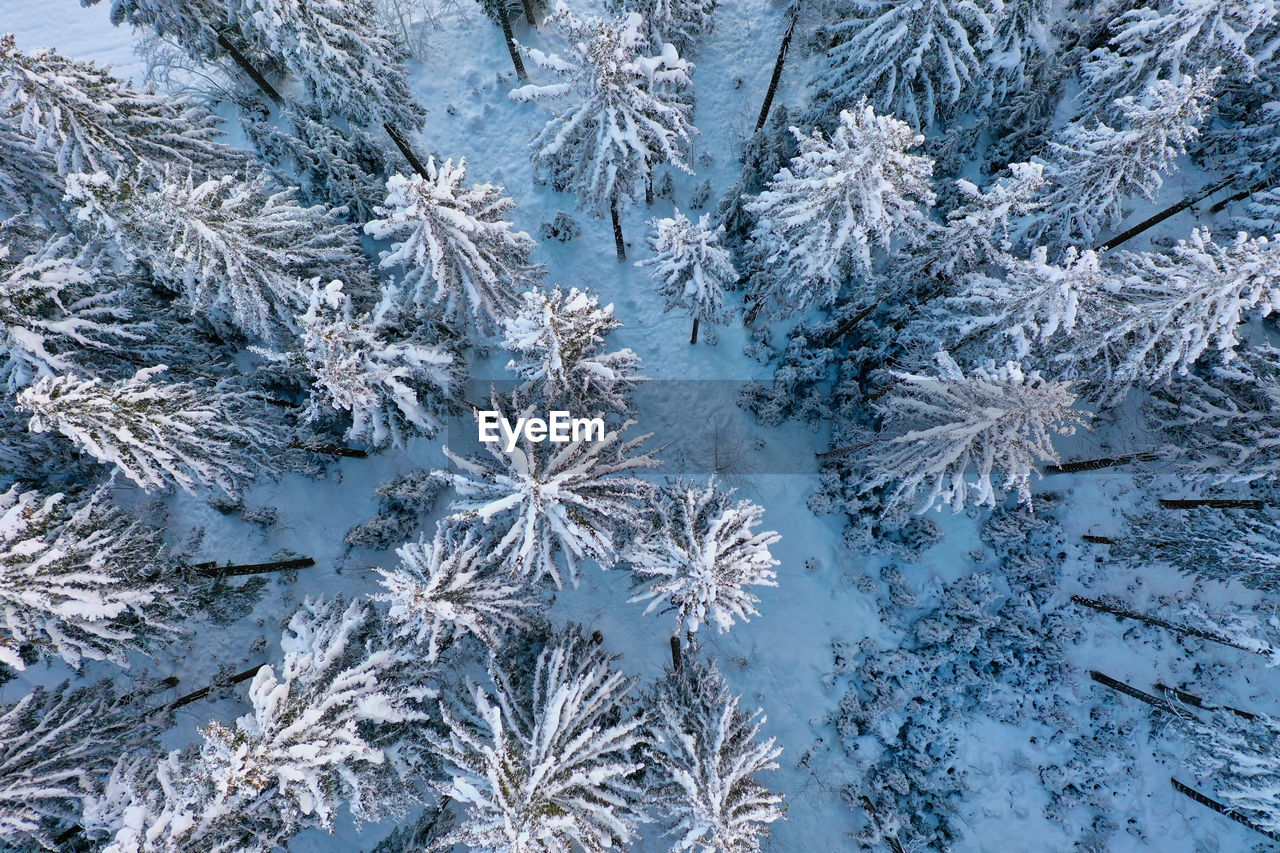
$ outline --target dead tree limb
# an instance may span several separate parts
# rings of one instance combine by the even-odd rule
[[[195,566],[201,575],[207,577],[227,577],[252,575],[291,570],[309,567],[315,565],[315,559],[308,557],[297,558],[252,564],[218,566],[214,563],[202,563]]]
[[[1187,625],[1173,622],[1136,611],[1122,605],[1072,594],[1070,601],[1078,605],[1114,616],[1139,621],[1152,626],[1166,629],[1185,636],[1191,636],[1252,653],[1258,652],[1226,636]]]
[[[1229,706],[1223,705],[1206,705],[1202,697],[1162,683],[1157,681],[1154,686],[1156,690],[1169,694],[1181,702],[1199,709],[1208,710],[1225,710],[1243,718],[1251,720],[1258,718],[1256,714]]]
[[[1238,499],[1216,498],[1184,499],[1162,499],[1158,500],[1162,507],[1168,509],[1212,508],[1223,509],[1262,509],[1264,505],[1263,501],[1259,499]]]
[[[1101,458],[1068,462],[1054,465],[1043,466],[1042,473],[1047,476],[1049,475],[1075,473],[1104,469],[1138,462],[1155,461],[1161,457],[1157,452],[1144,452]]]
[[[1171,782],[1175,790],[1192,800],[1213,810],[1226,817],[1275,841],[1280,842],[1280,834],[1275,833],[1261,827],[1249,819],[1220,802],[1209,797],[1195,790],[1171,777]]]
[[[1166,699],[1147,693],[1094,670],[1090,670],[1089,674],[1092,680],[1104,686],[1141,701],[1163,712],[1185,716],[1185,712]]]
[[[159,710],[171,711],[195,702],[207,696],[219,686],[239,684],[252,678],[265,664],[259,664],[234,675],[225,681],[220,681],[213,683],[187,694],[160,708]]]
[[[282,106],[285,102],[283,97],[256,67],[223,32],[216,32],[217,43],[273,103]]]
[[[1114,538],[1089,534],[1084,534],[1080,537],[1083,541],[1092,544],[1097,544],[1112,545],[1116,544],[1116,540]]]
[[[1205,188],[1198,194],[1185,198],[1176,204],[1157,213],[1097,246],[1095,250],[1102,251],[1111,250],[1180,212],[1189,208],[1218,191],[1228,186],[1233,180],[1233,176],[1219,181]]]
[[[765,125],[773,103],[783,70],[789,48],[799,17],[799,2],[797,2],[792,12],[778,52],[768,88],[758,118],[755,131],[759,132]]]
[[[290,448],[333,457],[364,459],[368,457],[368,452],[362,449],[350,448],[331,444],[309,445],[300,442],[290,443]]]
[[[1274,184],[1274,179],[1269,178],[1258,182],[1248,187],[1226,197],[1208,208],[1208,213],[1217,213],[1224,209],[1228,204],[1242,200],[1257,192],[1260,192],[1268,189]]]
[[[278,106],[286,106],[286,101],[281,94],[223,32],[217,32],[216,36],[218,44],[271,101]],[[412,149],[401,130],[388,122],[383,122],[382,127],[390,139],[416,173],[426,179],[430,179],[425,167],[421,160]],[[526,79],[521,65],[510,36],[509,23],[505,29],[508,39],[508,46],[512,51],[521,80]]]

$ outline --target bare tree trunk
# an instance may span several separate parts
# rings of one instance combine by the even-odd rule
[[[1043,467],[1043,474],[1048,475],[1074,473],[1097,470],[1138,462],[1153,461],[1159,459],[1159,454],[1152,452],[1142,452],[1113,457],[1076,461]]]
[[[1141,233],[1182,211],[1187,209],[1230,184],[1234,178],[1228,177],[1209,186],[1196,195],[1185,198],[1180,202],[1157,213],[1096,247],[1098,251],[1109,250],[1126,242]]]
[[[1126,618],[1142,622],[1149,625],[1166,629],[1185,636],[1192,636],[1245,651],[1260,653],[1241,644],[1226,636],[1141,613],[1121,605],[1073,594],[1071,601],[1075,604],[1122,618]]]
[[[1215,213],[1219,212],[1229,204],[1233,202],[1242,200],[1255,193],[1268,189],[1274,183],[1274,179],[1267,178],[1248,187],[1230,195],[1212,205],[1208,210],[1209,213]]]
[[[291,570],[315,566],[315,559],[308,557],[299,558],[252,564],[231,565],[219,567],[214,563],[201,563],[194,566],[201,575],[208,577],[221,577],[244,576]]]
[[[495,5],[506,45],[512,61],[519,81],[523,82],[527,80],[527,75],[517,48],[515,44],[509,17],[504,3],[500,2]]]
[[[285,101],[283,97],[237,47],[221,32],[216,32],[217,42],[240,68],[248,75],[264,94],[278,106],[285,106]],[[383,128],[393,143],[406,159],[415,172],[425,178],[429,178],[424,165],[412,149],[401,131],[389,123],[384,123]],[[510,40],[509,25],[506,29],[508,37],[508,47],[513,50],[513,56],[522,80],[524,79],[522,66]]]
[[[1114,545],[1118,542],[1114,538],[1089,534],[1084,534],[1080,537],[1083,541],[1092,544]]]
[[[617,206],[617,201],[615,197],[610,204],[610,211],[614,235],[617,258],[620,263],[626,261],[626,254],[625,243],[621,227]]]
[[[223,32],[216,32],[216,39],[218,44],[232,59],[275,104],[281,105],[285,102],[282,96],[266,79],[239,49],[234,43],[229,40]]]
[[[171,711],[192,703],[207,696],[216,688],[221,686],[238,684],[253,678],[265,663],[250,668],[232,676],[224,682],[216,682],[180,697],[159,710]]]
[[[1259,715],[1230,706],[1220,705],[1207,705],[1200,696],[1158,682],[1153,686],[1159,691],[1171,694],[1181,702],[1199,709],[1210,710],[1226,710],[1242,718],[1252,720]]]
[[[1092,680],[1104,686],[1141,701],[1161,711],[1172,714],[1186,716],[1186,712],[1180,709],[1167,700],[1145,692],[1117,680],[1097,671],[1090,670],[1089,674]]]
[[[531,27],[537,28],[539,23],[536,16],[535,5],[535,0],[522,0],[523,7],[525,16],[528,23]]]
[[[793,10],[779,49],[770,81],[762,107],[760,111],[755,129],[757,133],[763,128],[767,120],[778,87],[788,51],[799,16],[799,0]]]
[[[645,204],[650,207],[654,204],[654,199],[653,178],[652,171],[646,163],[645,190]]]
[[[1170,781],[1176,790],[1194,801],[1211,809],[1226,817],[1251,829],[1275,841],[1280,842],[1280,834],[1274,833],[1261,827],[1249,819],[1219,802],[1187,786],[1176,779],[1171,777]]]
[[[399,129],[389,123],[384,123],[383,127],[388,136],[416,173],[430,181],[430,176],[422,162],[410,146],[407,140]]]
[[[368,454],[365,450],[340,446],[331,444],[323,444],[312,446],[299,442],[289,444],[291,449],[303,450],[312,453],[337,457],[362,459],[367,458]]]
[[[393,8],[396,14],[401,27],[404,40],[405,49],[409,51],[410,36],[406,21],[401,7],[400,0],[391,0]]]
[[[1262,509],[1264,505],[1263,500],[1257,499],[1201,498],[1203,499],[1159,499],[1161,506],[1167,509],[1185,509],[1202,507],[1224,509]]]
[[[677,678],[683,674],[683,662],[681,644],[680,639],[676,636],[670,637],[670,647],[673,669]]]
[[[698,339],[699,323],[699,319],[694,317],[693,321],[690,342],[691,345],[695,345]]]

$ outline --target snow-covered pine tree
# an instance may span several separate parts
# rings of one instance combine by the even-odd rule
[[[385,200],[385,177],[396,169],[391,153],[372,132],[348,125],[343,129],[333,126],[311,105],[293,104],[280,109],[281,120],[257,98],[237,91],[235,100],[239,110],[239,121],[245,133],[264,160],[284,172],[298,176],[302,196],[309,202],[329,205],[351,222],[362,223],[374,216],[374,209]]]
[[[660,53],[667,42],[674,45],[680,56],[689,57],[695,55],[703,38],[711,32],[718,0],[612,0],[617,12],[639,14],[648,31],[649,44],[647,48]]]
[[[840,112],[838,127],[828,140],[818,129],[807,135],[793,127],[800,152],[770,181],[765,191],[745,207],[757,218],[752,239],[765,271],[758,276],[753,297],[758,306],[772,301],[782,313],[796,313],[812,305],[829,306],[852,275],[871,272],[873,246],[887,249],[894,235],[910,240],[924,227],[925,216],[921,208],[933,205],[935,197],[929,185],[933,161],[907,152],[924,139],[892,116],[878,115],[863,101],[852,109]]]
[[[562,29],[568,40],[571,55],[563,59],[531,48],[526,53],[535,64],[564,78],[563,82],[547,85],[527,85],[512,91],[510,97],[522,101],[553,101],[568,97],[570,103],[547,123],[530,144],[535,175],[575,194],[579,205],[598,215],[611,214],[619,261],[625,260],[625,246],[618,217],[619,202],[635,198],[656,167],[667,164],[692,174],[685,149],[697,131],[689,121],[692,110],[688,97],[692,65],[680,58],[673,46],[664,46],[660,55],[646,56],[641,16],[633,13],[610,19],[580,20],[561,2],[549,20]]]
[[[458,360],[448,349],[422,339],[430,327],[414,322],[402,329],[403,295],[393,286],[385,287],[381,302],[372,311],[356,314],[340,280],[321,286],[320,279],[312,279],[309,309],[297,319],[302,330],[297,353],[263,352],[274,360],[302,367],[311,377],[311,394],[304,418],[316,422],[335,412],[349,414],[351,421],[346,437],[380,447],[390,443],[402,447],[413,429],[431,437],[442,425],[442,413],[451,406],[460,384]]]
[[[765,508],[747,501],[733,499],[733,490],[724,488],[713,480],[704,485],[678,481],[669,484],[658,493],[654,527],[639,535],[624,555],[643,590],[630,599],[634,602],[649,602],[646,614],[665,606],[677,612],[677,632],[695,632],[704,624],[713,625],[721,633],[730,629],[736,620],[749,621],[749,617],[761,615],[755,606],[760,600],[746,588],[753,586],[777,586],[774,567],[780,563],[772,557],[768,547],[781,539],[775,531],[757,531]]]
[[[1203,71],[1176,84],[1163,79],[1155,82],[1141,98],[1130,96],[1115,102],[1127,128],[1120,131],[1100,122],[1091,127],[1079,122],[1068,126],[1058,141],[1053,141],[1044,174],[1052,188],[1044,195],[1044,211],[1035,221],[1028,235],[1036,241],[1068,241],[1077,239],[1092,244],[1103,229],[1120,223],[1125,200],[1140,197],[1152,200],[1163,183],[1162,174],[1171,171],[1174,159],[1186,152],[1188,143],[1199,135],[1198,127],[1210,108],[1219,76],[1218,71]]]
[[[136,706],[117,697],[109,679],[91,685],[73,688],[67,683],[51,689],[40,688],[0,711],[0,841],[7,849],[32,851],[68,849],[58,836],[79,822],[83,801],[98,794],[121,749],[144,747],[153,735]]]
[[[1249,588],[1272,592],[1280,590],[1280,522],[1272,512],[1226,510],[1205,507],[1177,513],[1166,509],[1128,516],[1126,529],[1110,547],[1111,558],[1139,565],[1165,563],[1185,573],[1227,584],[1236,581]]]
[[[231,176],[196,183],[190,174],[182,178],[166,174],[153,181],[143,174],[124,175],[115,179],[101,172],[90,175],[69,175],[67,195],[79,203],[77,219],[90,222],[129,261],[146,264],[157,280],[183,295],[193,312],[209,317],[215,324],[222,319],[267,342],[279,341],[292,326],[293,316],[307,304],[307,291],[298,281],[322,274],[329,278],[345,276],[351,287],[363,291],[372,279],[355,229],[338,221],[335,213],[323,207],[304,208],[295,203],[295,189],[277,187],[262,173],[243,181]]]
[[[829,68],[819,81],[817,102],[829,115],[867,100],[879,113],[892,114],[918,131],[946,121],[959,112],[984,101],[990,90],[990,80],[984,78],[982,57],[993,34],[993,23],[1002,5],[992,0],[852,0],[841,7],[844,17],[832,27],[833,46],[827,51]]]
[[[640,359],[630,348],[604,352],[605,336],[623,325],[613,313],[613,304],[599,307],[599,296],[571,287],[567,293],[558,286],[552,291],[533,290],[522,293],[519,311],[503,322],[503,346],[516,354],[506,367],[523,381],[521,394],[546,401],[548,408],[560,408],[582,413],[602,412],[623,415],[632,410],[631,393],[644,378],[640,373]]]
[[[736,284],[738,277],[728,250],[721,245],[724,226],[712,228],[709,214],[703,213],[696,223],[676,209],[672,218],[654,218],[649,225],[654,229],[647,242],[656,255],[638,262],[636,266],[650,269],[650,275],[658,284],[658,291],[666,303],[666,310],[681,309],[691,316],[693,323],[690,344],[697,343],[699,323],[721,324],[727,321],[723,290]]]
[[[1247,718],[1219,708],[1207,720],[1191,714],[1179,719],[1179,725],[1189,736],[1195,747],[1190,757],[1193,764],[1203,775],[1212,775],[1215,797],[1231,810],[1262,830],[1273,834],[1280,833],[1280,799],[1276,793],[1280,786],[1280,719],[1267,714],[1257,714]]]
[[[1260,60],[1265,61],[1276,49],[1280,35],[1270,26],[1280,11],[1276,0],[1168,0],[1131,9],[1120,15],[1107,26],[1111,37],[1105,46],[1094,51],[1082,67],[1086,102],[1096,110],[1106,110],[1119,99],[1139,93],[1161,80],[1179,83],[1184,77],[1219,67],[1229,78],[1247,80],[1254,77]]]
[[[997,104],[1004,104],[1010,99],[1026,94],[1037,82],[1034,75],[1038,66],[1048,57],[1056,45],[1050,27],[1054,19],[1054,9],[1050,0],[1005,0],[997,5],[992,21],[993,27],[991,37],[983,47],[979,56],[986,85],[991,87],[993,101]]]
[[[58,222],[61,212],[56,205],[62,191],[58,177],[56,161],[52,153],[24,134],[0,114],[0,221],[19,214],[28,209],[42,218]]]
[[[308,103],[315,106],[328,120],[336,116],[354,125],[377,127],[387,123],[405,132],[421,129],[426,113],[413,96],[403,67],[408,52],[380,23],[373,0],[309,2],[305,0],[112,0],[112,22],[150,28],[178,43],[192,55],[205,60],[226,53],[229,43],[252,63],[262,63],[257,72],[283,74],[299,80]],[[88,6],[100,0],[85,0]]]
[[[632,756],[646,742],[643,717],[635,713],[628,679],[611,666],[612,658],[572,627],[551,640],[539,655],[533,673],[513,671],[494,658],[489,665],[494,695],[479,686],[472,688],[471,707],[442,706],[446,732],[432,736],[436,751],[453,777],[441,786],[444,794],[467,807],[465,817],[445,841],[480,851],[538,851],[568,853],[574,850],[626,849],[637,840],[637,825],[646,820],[640,809],[644,796],[635,777],[641,767]]]
[[[206,176],[230,174],[249,163],[246,153],[216,141],[221,134],[220,121],[208,110],[183,101],[134,90],[93,64],[68,59],[46,49],[29,54],[20,51],[11,35],[0,40],[0,125],[32,145],[53,155],[58,175],[145,167],[154,170],[170,168]]]
[[[231,4],[219,0],[110,0],[110,20],[117,26],[128,23],[131,27],[152,29],[160,36],[175,41],[194,56],[210,58],[219,52],[217,35],[228,31],[233,24]],[[84,6],[95,5],[102,0],[81,0]]]
[[[433,157],[426,164],[428,177],[394,175],[388,180],[386,204],[375,211],[378,217],[364,226],[365,234],[392,241],[391,250],[382,253],[381,267],[403,267],[402,285],[411,291],[415,304],[442,303],[447,317],[461,321],[469,310],[483,330],[491,330],[516,311],[520,292],[538,285],[546,268],[529,260],[536,244],[527,233],[515,230],[507,218],[516,205],[501,187],[489,183],[466,185],[466,159],[437,165]]]
[[[27,647],[41,653],[56,654],[76,669],[86,660],[108,660],[127,667],[127,651],[145,648],[152,639],[175,631],[176,610],[182,603],[181,593],[167,586],[169,562],[161,531],[144,525],[113,506],[105,487],[76,503],[61,493],[46,497],[14,486],[0,495],[0,661],[19,671],[26,667],[17,650]]]
[[[785,818],[783,797],[766,789],[755,777],[761,772],[778,769],[777,759],[782,751],[773,738],[760,739],[760,729],[766,721],[760,710],[748,713],[739,707],[741,697],[733,694],[713,661],[703,659],[692,646],[682,654],[680,667],[668,670],[648,695],[646,704],[652,713],[651,734],[646,771],[656,783],[649,796],[668,822],[673,853],[760,853],[762,839],[769,834],[769,824]]]
[[[0,246],[0,377],[10,392],[55,373],[86,369],[88,359],[79,357],[84,350],[103,349],[140,340],[139,325],[129,322],[131,314],[126,292],[96,286],[93,275],[69,258],[32,256],[10,260],[7,247]]]
[[[1047,247],[1038,247],[1025,259],[1007,256],[1001,260],[1005,273],[1002,279],[975,272],[967,276],[957,295],[943,301],[944,317],[933,319],[954,330],[959,341],[973,340],[989,354],[993,343],[997,352],[1007,351],[1010,358],[1020,361],[1033,354],[1043,355],[1050,344],[1072,336],[1078,327],[1106,330],[1112,304],[1108,289],[1115,276],[1101,268],[1097,252],[1069,247],[1056,265],[1048,261]],[[1065,352],[1088,343],[1056,346],[1053,352]],[[989,338],[992,334],[999,336],[994,342]]]
[[[275,850],[303,828],[314,827],[332,831],[338,809],[344,801],[358,821],[402,816],[414,796],[404,779],[407,755],[391,748],[384,734],[390,727],[427,718],[418,705],[428,692],[412,651],[389,643],[376,615],[367,603],[307,600],[291,618],[280,642],[284,658],[279,668],[263,666],[249,688],[250,711],[229,725],[214,721],[200,730],[201,742],[159,758],[126,756],[117,766],[106,792],[85,814],[92,833],[111,837],[101,849],[115,853],[178,853],[195,849],[216,853]]]
[[[319,2],[312,0],[232,0],[229,16],[247,45],[303,84],[307,101],[315,105],[326,118],[338,117],[355,126],[376,127],[387,124],[403,133],[420,130],[426,113],[411,92],[404,66],[408,51],[380,24],[373,0],[351,0]]]
[[[1007,265],[1018,220],[1035,213],[1041,207],[1037,197],[1045,184],[1042,163],[1015,163],[1008,166],[1009,177],[997,181],[984,190],[966,180],[955,181],[961,203],[948,213],[945,225],[927,221],[913,243],[906,247],[906,263],[895,265],[895,272],[903,268],[922,279],[939,279],[949,283],[958,282],[971,273],[984,271],[993,264]]]
[[[468,633],[493,650],[502,646],[503,634],[528,627],[534,601],[518,582],[499,576],[473,534],[454,535],[446,526],[440,525],[431,540],[424,537],[396,549],[401,563],[394,569],[377,569],[386,592],[371,596],[372,600],[389,603],[388,616],[398,636],[410,637],[421,646],[425,641],[427,661],[435,663],[444,647]]]
[[[193,495],[198,486],[217,486],[233,496],[248,481],[275,468],[270,451],[280,447],[279,429],[269,424],[255,395],[245,391],[180,382],[164,384],[156,380],[168,368],[162,365],[140,370],[131,377],[108,385],[96,379],[82,380],[74,375],[45,377],[18,396],[19,410],[30,413],[29,428],[36,433],[57,431],[99,462],[112,466],[147,492],[176,484]]]
[[[1003,475],[1002,491],[1015,490],[1024,505],[1031,500],[1030,481],[1040,463],[1058,461],[1051,436],[1072,434],[1077,426],[1087,423],[1088,413],[1071,409],[1076,398],[1070,383],[1047,380],[1036,371],[1025,373],[1017,362],[979,367],[966,375],[949,355],[939,351],[937,376],[894,373],[899,385],[875,408],[884,420],[879,431],[861,450],[868,472],[862,491],[888,487],[888,501],[894,504],[915,501],[918,491],[928,490],[918,505],[922,512],[938,503],[950,505],[955,512],[962,511],[971,493],[977,505],[995,506],[997,491],[993,475]]]
[[[536,581],[546,576],[559,588],[564,584],[558,555],[562,553],[569,582],[577,586],[579,560],[593,559],[606,569],[614,565],[626,537],[643,526],[644,509],[653,494],[653,485],[633,474],[659,464],[650,452],[638,449],[649,436],[627,439],[622,436],[633,422],[629,421],[598,440],[582,439],[565,444],[533,443],[525,437],[508,453],[500,442],[486,443],[485,453],[469,460],[444,449],[459,471],[439,471],[437,476],[457,491],[446,521],[472,531],[481,547],[513,575]],[[533,415],[531,409],[519,413],[520,418]],[[493,408],[502,411],[495,397]]]
[[[1098,324],[1073,356],[1078,374],[1093,366],[1097,374],[1094,379],[1109,402],[1118,402],[1131,386],[1157,387],[1175,375],[1184,376],[1211,349],[1222,360],[1231,361],[1238,346],[1241,324],[1249,316],[1263,317],[1280,308],[1280,245],[1264,238],[1250,238],[1241,231],[1229,247],[1214,242],[1208,229],[1199,228],[1167,252],[1126,253],[1116,260],[1111,298],[1117,307],[1103,313],[1106,322]]]
[[[1175,376],[1167,388],[1158,388],[1152,396],[1151,421],[1171,452],[1178,454],[1181,472],[1214,484],[1230,482],[1270,482],[1280,478],[1280,428],[1274,415],[1280,404],[1280,352],[1266,344],[1241,349],[1231,362],[1212,364],[1187,376]]]

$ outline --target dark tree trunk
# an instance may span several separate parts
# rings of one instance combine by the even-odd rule
[[[1161,506],[1167,509],[1186,509],[1202,507],[1224,509],[1262,509],[1264,505],[1263,501],[1259,499],[1236,499],[1214,498],[1203,498],[1201,499],[1159,499]]]
[[[284,105],[284,98],[224,33],[217,32],[217,43],[254,82],[265,95],[277,105]],[[425,178],[429,178],[424,165],[412,149],[401,131],[389,123],[384,123],[383,127],[388,136],[416,173]],[[523,68],[511,42],[509,26],[505,29],[508,39],[508,47],[513,50],[513,57],[522,80],[524,79]]]
[[[1115,604],[1096,599],[1087,598],[1079,595],[1073,595],[1070,600],[1075,604],[1122,618],[1132,619],[1149,625],[1166,629],[1185,636],[1192,636],[1245,651],[1255,651],[1223,635],[1188,626],[1138,612],[1119,604]]]
[[[530,26],[535,28],[539,25],[536,15],[535,0],[522,0],[523,9],[527,21]]]
[[[695,345],[698,339],[699,325],[699,321],[698,317],[693,319],[690,343],[691,345]]]
[[[1274,833],[1259,826],[1252,821],[1221,803],[1185,785],[1172,776],[1170,780],[1176,790],[1194,801],[1203,805],[1234,821],[1243,825],[1275,841],[1280,842],[1280,834]]]
[[[504,3],[498,2],[495,6],[503,36],[519,81],[523,82],[527,80],[527,75],[517,48],[515,44],[509,17]]]
[[[216,682],[180,697],[162,708],[161,710],[170,711],[192,703],[207,696],[216,688],[225,685],[232,685],[241,683],[254,677],[264,664],[260,664],[232,676],[224,682]]]
[[[670,637],[670,647],[673,669],[678,678],[683,674],[683,662],[681,644],[680,639],[676,636]]]
[[[610,212],[615,242],[617,258],[620,263],[626,261],[626,250],[617,207],[617,201],[615,197],[610,204]]]
[[[1159,454],[1152,452],[1143,452],[1112,457],[1069,462],[1056,465],[1048,465],[1043,468],[1043,474],[1048,475],[1073,473],[1097,470],[1138,462],[1154,461],[1159,458]]]
[[[416,173],[430,181],[430,176],[421,160],[413,150],[400,130],[389,123],[384,123],[383,127],[388,136]]]
[[[291,443],[290,448],[328,456],[363,459],[367,458],[368,454],[366,450],[329,444],[310,446],[303,443]]]
[[[1185,712],[1180,709],[1167,700],[1142,691],[1099,672],[1090,670],[1089,674],[1092,680],[1104,686],[1141,701],[1163,712],[1186,716]]]
[[[799,2],[793,10],[780,46],[764,101],[761,108],[755,128],[756,132],[760,131],[766,123],[781,77],[790,43],[792,39],[799,15]]]
[[[216,33],[217,43],[271,100],[278,105],[283,104],[284,100],[282,96],[267,80],[238,48],[223,32]]]
[[[1270,188],[1275,179],[1268,178],[1258,182],[1251,186],[1230,195],[1211,206],[1208,210],[1209,213],[1218,213],[1228,205],[1233,202],[1242,200],[1253,194]]]
[[[1110,250],[1120,245],[1178,213],[1187,209],[1227,186],[1233,181],[1230,177],[1213,184],[1206,188],[1196,195],[1188,197],[1178,203],[1159,212],[1117,235],[1096,247],[1100,251]]]
[[[1258,715],[1231,706],[1217,705],[1207,705],[1200,696],[1158,682],[1153,686],[1159,691],[1170,694],[1183,703],[1199,709],[1210,710],[1225,710],[1244,719],[1256,719]]]
[[[1114,538],[1089,534],[1083,534],[1081,537],[1083,541],[1092,544],[1115,545],[1117,540],[1114,539]]]
[[[204,577],[222,577],[243,576],[260,574],[304,568],[315,565],[315,560],[309,557],[300,558],[253,564],[230,565],[220,567],[213,563],[202,563],[195,566]]]
[[[654,202],[653,177],[652,170],[646,165],[645,188],[645,205],[651,207]]]

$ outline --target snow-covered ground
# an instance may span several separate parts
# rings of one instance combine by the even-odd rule
[[[654,384],[637,428],[673,445],[665,473],[703,473],[702,448],[688,436],[698,426],[720,419],[736,437],[739,472],[726,479],[765,509],[764,526],[780,532],[778,587],[759,590],[761,616],[720,636],[704,627],[704,648],[719,659],[733,688],[769,716],[764,732],[784,747],[780,768],[765,781],[787,797],[788,820],[774,825],[765,849],[776,851],[848,851],[860,817],[840,795],[852,772],[829,723],[844,690],[833,674],[833,641],[892,643],[896,635],[881,624],[877,596],[854,583],[890,561],[884,554],[842,548],[839,521],[812,513],[805,504],[817,484],[813,454],[827,448],[828,436],[794,423],[766,429],[732,404],[737,385],[750,378],[769,380],[772,370],[742,355],[748,332],[738,323],[715,330],[716,344],[688,345],[688,319],[667,313],[643,270],[616,262],[609,223],[574,211],[571,197],[532,183],[526,142],[547,118],[543,106],[509,99],[514,77],[499,31],[470,3],[448,10],[423,35],[423,60],[412,68],[415,93],[430,113],[417,145],[438,158],[466,158],[471,180],[499,183],[518,201],[515,224],[533,234],[561,210],[571,211],[583,233],[566,244],[544,241],[536,258],[549,267],[549,282],[597,290],[625,323],[612,342],[635,349]],[[256,608],[216,635],[198,635],[151,671],[180,678],[179,691],[205,683],[221,665],[237,670],[278,659],[280,627],[303,596],[370,594],[377,586],[372,566],[394,564],[394,554],[347,549],[342,535],[376,513],[375,486],[412,468],[445,466],[440,441],[415,440],[407,449],[334,463],[319,480],[292,476],[250,490],[245,506],[277,508],[280,520],[266,529],[220,513],[202,500],[179,495],[170,500],[175,539],[205,529],[198,557],[236,562],[259,562],[284,549],[315,557],[317,566],[272,581],[271,592]],[[769,0],[726,0],[696,61],[696,176],[675,174],[675,206],[688,212],[693,188],[708,178],[714,191],[708,209],[740,173],[735,151],[753,127],[785,21]],[[974,726],[958,760],[974,790],[965,800],[958,852],[1069,850],[1075,835],[1044,817],[1038,767],[1064,758],[1065,741],[1045,729],[1023,730],[994,722]],[[1112,698],[1117,714],[1137,722],[1120,763],[1126,775],[1115,780],[1113,816],[1128,823],[1110,837],[1106,850],[1175,852],[1248,850],[1259,837],[1173,793],[1167,777],[1183,775],[1177,742],[1161,737],[1160,722],[1122,697]],[[1198,666],[1237,673],[1222,685],[1244,708],[1276,708],[1275,673],[1242,653],[1204,643],[1186,644],[1158,631],[1080,610],[1081,638],[1072,646],[1071,690],[1080,698],[1072,725],[1087,731],[1099,689],[1084,674],[1094,668],[1148,690],[1155,678],[1175,682]],[[1037,488],[1065,493],[1062,599],[1077,591],[1118,593],[1137,605],[1190,588],[1190,581],[1160,569],[1113,576],[1078,537],[1117,531],[1133,474],[1101,471],[1043,481]],[[551,617],[599,630],[627,673],[649,680],[668,660],[672,618],[628,603],[629,577],[590,566],[580,588],[558,593]],[[22,48],[50,46],[71,57],[111,63],[119,76],[140,80],[145,72],[128,30],[109,25],[106,3],[85,9],[75,0],[0,0],[0,31],[14,31]],[[922,603],[935,597],[939,586],[972,569],[983,512],[934,516],[948,536],[902,569]],[[347,851],[369,848],[390,829],[343,820],[333,835],[308,830],[291,842],[292,851]],[[234,696],[185,706],[165,743],[184,746],[209,719],[232,720],[245,709]],[[644,257],[648,217],[670,215],[673,202],[660,200],[651,208],[633,204],[622,218],[631,260]],[[54,683],[72,673],[51,663],[0,687],[0,700],[11,701],[36,683]],[[505,379],[506,353],[495,352],[472,368],[476,382]],[[1096,434],[1063,446],[1068,459],[1099,454]],[[1177,199],[1199,176],[1186,172],[1169,181],[1162,199]],[[551,33],[518,29],[519,41],[555,48]],[[789,69],[781,98],[795,98],[803,61]],[[1233,588],[1212,594],[1244,601],[1257,594]],[[666,850],[666,841],[650,837],[637,850]],[[86,677],[112,672],[104,666],[87,668]],[[1113,434],[1113,453],[1130,439]]]

